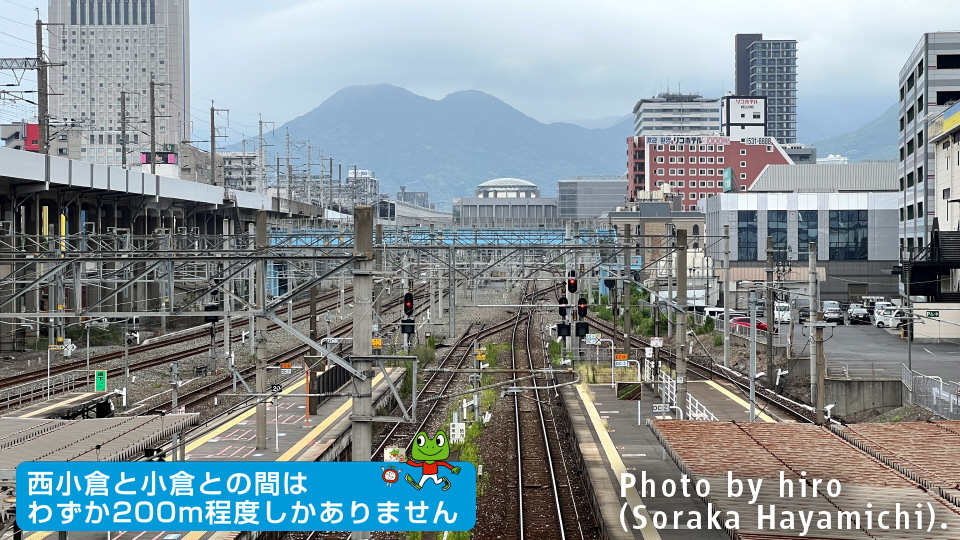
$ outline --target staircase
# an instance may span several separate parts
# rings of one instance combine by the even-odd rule
[[[960,262],[960,232],[948,231],[940,231],[941,260],[946,262],[951,261]]]

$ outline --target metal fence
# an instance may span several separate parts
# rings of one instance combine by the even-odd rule
[[[693,420],[718,421],[717,417],[713,414],[700,402],[688,392],[687,395],[687,406],[686,419]],[[665,400],[668,403],[676,405],[676,381],[667,373],[661,370],[658,374],[658,381]],[[645,380],[651,383],[654,368],[652,360],[647,359],[644,366]]]
[[[49,379],[45,378],[0,390],[0,405],[7,409],[44,401],[53,397],[58,393],[75,390],[78,386],[86,385],[89,376],[87,372],[77,371],[71,371],[51,376]]]
[[[960,385],[953,382],[945,382],[938,377],[933,377],[913,372],[912,385],[907,388],[912,389],[913,403],[930,410],[942,417],[949,420],[960,420]]]

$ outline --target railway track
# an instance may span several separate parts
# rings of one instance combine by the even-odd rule
[[[707,380],[722,380],[734,385],[747,397],[749,390],[749,378],[733,370],[725,368],[721,365],[714,363],[710,357],[705,355],[687,356],[687,370]],[[758,400],[758,407],[763,407],[759,400],[772,404],[801,422],[814,423],[814,413],[798,403],[759,385],[755,389]],[[612,334],[614,326],[604,321],[588,315],[588,320],[592,325]],[[676,364],[676,354],[672,351],[661,348],[660,353],[661,360]],[[649,347],[649,341],[639,337],[631,336],[631,341],[634,346]]]

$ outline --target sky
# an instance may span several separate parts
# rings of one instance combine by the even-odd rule
[[[887,1],[723,2],[710,1],[658,2],[637,0],[191,0],[191,93],[194,107],[206,108],[212,98],[243,131],[259,117],[281,124],[309,111],[342,87],[359,84],[390,83],[437,100],[454,91],[472,89],[487,92],[543,123],[628,115],[637,100],[669,89],[718,96],[734,87],[734,34],[759,32],[769,39],[798,39],[798,100],[801,142],[811,142],[855,128],[875,118],[897,99],[897,74],[924,32],[960,30],[955,1],[931,0],[920,2]],[[45,13],[47,0],[0,0],[0,57],[28,56],[33,48],[33,6]],[[0,75],[0,84],[14,82],[9,75]],[[0,107],[4,121],[13,109]]]

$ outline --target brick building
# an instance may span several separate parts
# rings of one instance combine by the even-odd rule
[[[681,137],[663,136],[629,137],[628,142],[629,199],[634,200],[640,191],[661,190],[667,185],[669,192],[678,194],[683,199],[682,210],[696,211],[698,202],[723,191],[723,169],[732,168],[735,188],[743,191],[748,189],[767,165],[794,163],[775,139],[766,137],[735,139],[726,136],[706,136],[685,136]]]

